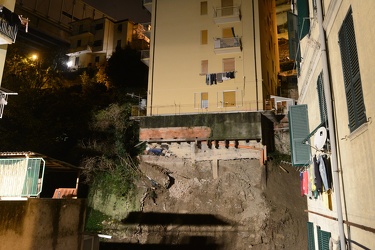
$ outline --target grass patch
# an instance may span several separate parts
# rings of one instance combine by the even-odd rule
[[[85,230],[87,232],[101,232],[103,228],[102,222],[111,218],[111,217],[97,210],[90,208],[88,208],[86,217]]]

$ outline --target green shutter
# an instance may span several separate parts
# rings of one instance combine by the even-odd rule
[[[324,88],[323,81],[323,73],[320,73],[319,77],[318,75],[317,85],[318,97],[319,101],[319,105],[320,113],[321,123],[326,122],[328,117],[327,114],[327,104],[325,98]]]
[[[319,226],[317,226],[318,244],[319,248],[317,249],[322,250],[329,250],[329,244],[331,236],[331,234],[332,233],[321,230]]]
[[[309,1],[307,0],[297,0],[298,19],[298,23],[299,39],[301,39],[309,33],[310,29],[309,9]]]
[[[289,106],[289,123],[290,137],[290,141],[292,160],[292,166],[304,166],[310,164],[310,154],[311,150],[309,145],[302,143],[307,136],[308,138],[309,132],[308,115],[307,104],[301,105]]]
[[[352,12],[351,8],[350,8],[344,20],[339,32],[339,40],[342,65],[346,96],[349,121],[348,125],[351,132],[367,121],[362,88],[356,42],[353,19]]]
[[[298,27],[298,16],[288,11],[287,15],[288,30],[289,46],[289,56],[291,60],[296,60],[294,61],[300,62],[300,50],[299,46]]]
[[[315,250],[315,246],[314,231],[314,226],[312,222],[307,222],[308,239],[308,250]]]

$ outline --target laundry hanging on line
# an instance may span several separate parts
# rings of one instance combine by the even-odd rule
[[[235,72],[233,71],[229,72],[216,73],[206,74],[206,83],[207,85],[211,85],[219,83],[223,83],[222,82],[227,80],[234,79],[235,77]]]

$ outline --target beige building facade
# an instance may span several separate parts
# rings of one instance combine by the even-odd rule
[[[275,1],[213,0],[204,1],[198,0],[185,1],[181,0],[150,0],[144,1],[144,5],[151,13],[151,31],[149,55],[147,62],[149,69],[149,81],[147,97],[147,115],[160,115],[206,113],[250,111],[256,111],[263,110],[265,100],[275,93],[277,84],[278,60],[277,34],[275,16]]]
[[[315,186],[307,193],[309,220],[308,226],[309,242],[309,249],[338,249],[340,244],[342,249],[375,249],[375,181],[374,156],[375,128],[372,120],[375,114],[375,106],[372,96],[375,92],[375,88],[372,82],[375,50],[371,45],[375,37],[375,29],[369,18],[375,5],[375,1],[331,0],[308,1],[310,26],[309,31],[300,41],[301,55],[302,59],[299,65],[299,74],[298,81],[299,97],[298,104],[307,104],[309,134],[310,142],[310,161],[302,167],[309,172],[309,185],[315,185],[317,177],[314,164],[315,158],[326,157],[330,162],[331,166],[330,173],[333,177],[332,186],[328,188],[322,187],[322,191],[315,198],[314,191]],[[326,43],[322,44],[321,35],[325,35]],[[328,96],[324,100],[322,92]],[[321,21],[318,14],[322,16]]]

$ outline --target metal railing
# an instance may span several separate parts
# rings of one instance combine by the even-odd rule
[[[0,33],[12,40],[12,44],[13,43],[15,42],[18,30],[18,25],[20,25],[20,21],[19,16],[12,12],[8,9],[3,6],[0,6]]]
[[[241,47],[241,39],[238,37],[231,37],[229,38],[216,38],[214,42],[214,49],[228,48],[237,47]]]
[[[32,158],[26,157],[24,158],[6,158],[0,159],[0,197],[35,197],[41,194],[44,175],[45,165],[44,159],[40,158]]]
[[[152,3],[152,0],[143,0],[143,4],[147,4]]]
[[[240,7],[238,6],[232,6],[228,7],[224,7],[216,8],[214,10],[214,18],[224,17],[231,16],[240,16]]]

